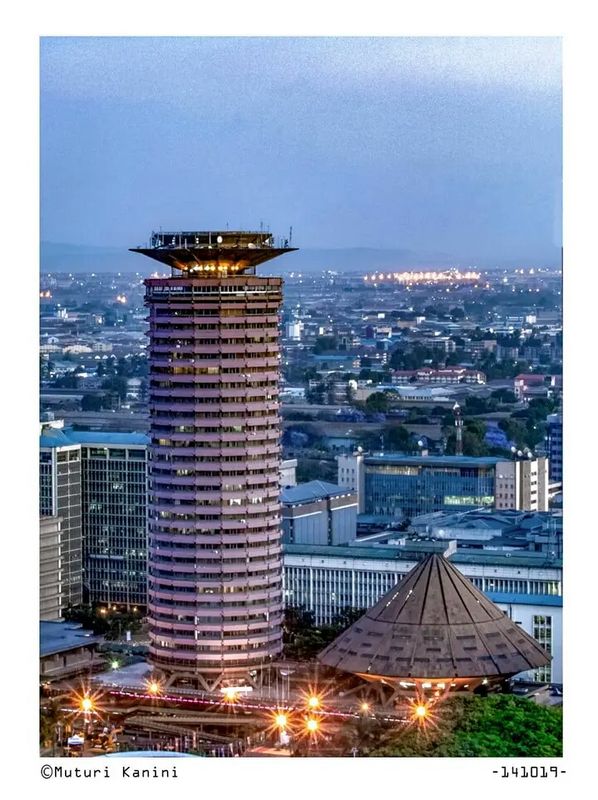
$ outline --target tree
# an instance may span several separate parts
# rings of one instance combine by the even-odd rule
[[[337,340],[335,336],[331,335],[327,335],[323,336],[319,336],[316,340],[313,347],[313,354],[321,354],[325,352],[331,351],[335,351],[337,348]]]
[[[518,401],[513,391],[505,388],[499,388],[491,393],[491,397],[503,404],[514,404]]]
[[[72,370],[71,372],[54,380],[52,385],[56,388],[78,389],[79,384],[79,380]]]
[[[97,395],[85,394],[81,400],[81,411],[91,411],[96,412],[102,410],[103,406],[103,398]]]
[[[375,392],[367,397],[365,405],[368,413],[379,412],[386,413],[388,410],[390,405],[388,393],[382,392]]]
[[[126,398],[127,390],[127,379],[121,376],[109,377],[102,382],[102,388],[114,393],[118,395],[121,401]]]
[[[417,726],[409,726],[380,735],[376,744],[368,750],[367,756],[449,757],[498,757],[541,758],[562,756],[562,709],[539,705],[526,698],[521,698],[506,694],[495,694],[487,697],[471,695],[449,697],[433,710],[435,726],[422,729]]]
[[[65,720],[65,716],[61,708],[61,701],[57,698],[52,698],[41,708],[40,719],[40,745],[47,747],[52,746],[56,743],[57,730],[57,726]]]
[[[411,435],[407,429],[402,425],[387,425],[384,429],[384,441],[389,450],[393,450],[401,452],[410,452],[413,448],[413,444]]]

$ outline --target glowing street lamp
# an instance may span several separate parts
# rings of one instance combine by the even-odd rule
[[[93,710],[93,700],[88,696],[84,696],[81,700],[81,710],[87,714]]]
[[[363,702],[360,707],[360,708],[363,713],[367,713],[368,712],[370,708],[368,703],[367,702]]]
[[[319,697],[315,695],[311,695],[308,699],[307,704],[310,709],[316,709],[320,707],[320,701]]]
[[[237,699],[238,695],[237,690],[233,687],[227,687],[223,689],[223,693],[224,699],[228,702],[233,702]]]
[[[154,680],[150,680],[146,685],[147,690],[150,695],[157,696],[161,691],[161,687],[158,681]]]
[[[428,711],[427,706],[423,704],[415,705],[414,712],[415,716],[420,720],[422,720],[428,715]]]
[[[314,734],[317,732],[319,727],[319,723],[317,719],[313,718],[309,718],[306,722],[306,728],[309,734]]]
[[[111,662],[111,666],[113,670],[117,670],[118,669],[120,665],[118,661],[119,660],[114,660]]]
[[[275,718],[275,722],[277,726],[281,731],[285,730],[288,723],[288,719],[286,715],[282,713],[278,713]]]

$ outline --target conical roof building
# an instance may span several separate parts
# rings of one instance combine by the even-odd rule
[[[364,679],[392,684],[420,684],[426,681],[473,688],[484,680],[498,680],[548,664],[551,658],[536,641],[512,621],[450,563],[441,555],[431,554],[420,563],[396,586],[387,593],[357,621],[320,653],[318,659],[321,664],[358,675]]]

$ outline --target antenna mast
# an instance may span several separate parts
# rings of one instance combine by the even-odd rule
[[[456,430],[456,440],[455,451],[456,455],[461,456],[463,455],[463,443],[462,439],[463,429],[463,421],[459,404],[455,403],[453,411],[455,422],[454,422]]]

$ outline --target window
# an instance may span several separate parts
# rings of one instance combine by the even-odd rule
[[[533,636],[544,649],[550,654],[552,653],[552,617],[547,615],[533,615]],[[550,682],[552,673],[551,663],[534,671],[534,680],[541,682]]]

